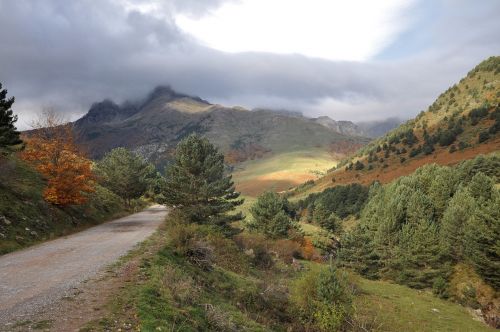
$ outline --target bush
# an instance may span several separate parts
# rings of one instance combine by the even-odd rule
[[[274,265],[274,261],[272,256],[270,252],[270,241],[262,234],[240,234],[236,236],[235,235],[234,240],[238,246],[244,250],[246,254],[250,257],[252,265],[258,268],[265,269],[269,269]]]
[[[410,149],[409,157],[412,158],[416,156],[421,153],[421,149],[422,148],[419,147],[415,148],[411,150]]]
[[[207,236],[207,240],[214,249],[215,262],[218,266],[236,273],[248,273],[249,269],[250,262],[250,258],[244,254],[242,250],[238,247],[233,239],[226,238],[223,234],[214,233]]]
[[[490,136],[488,132],[487,131],[483,131],[479,134],[478,139],[478,143],[480,143],[484,142],[490,138]]]
[[[467,142],[460,141],[458,147],[460,151],[464,150],[464,149],[469,147],[469,144],[465,143]]]
[[[350,319],[353,312],[352,299],[353,294],[352,289],[347,281],[347,278],[332,267],[326,267],[319,269],[314,269],[308,272],[302,277],[294,282],[291,287],[291,297],[292,309],[297,313],[308,329],[320,331],[337,331],[342,330]]]
[[[445,299],[449,297],[448,286],[448,284],[446,280],[442,277],[437,277],[439,278],[436,278],[433,284],[433,293],[437,296],[441,298]]]
[[[205,307],[205,312],[206,318],[210,326],[216,331],[227,332],[238,331],[237,325],[235,323],[232,318],[227,312],[227,311],[217,306],[212,305],[208,303]]]
[[[357,162],[356,160],[355,166],[355,170],[361,170],[365,168],[363,167],[365,167],[363,163],[358,160]]]
[[[272,248],[276,253],[279,259],[280,259],[287,264],[291,264],[294,258],[302,258],[302,248],[300,244],[294,241],[286,239],[280,239],[275,241],[274,242]]]
[[[167,244],[172,247],[172,250],[177,254],[184,257],[193,264],[204,270],[210,270],[214,262],[214,249],[203,237],[200,226],[195,224],[189,223],[186,220],[187,217],[180,211],[173,211],[167,221]]]
[[[184,215],[178,211],[174,209],[170,214],[166,222],[167,232],[167,243],[173,250],[176,254],[181,255],[185,255],[191,246],[193,240],[195,240],[198,234],[197,232],[198,228],[197,225],[189,224],[186,220]]]
[[[186,252],[186,257],[189,262],[195,265],[201,269],[207,271],[211,270],[215,260],[214,253],[214,248],[206,241],[202,239],[191,241],[189,247]]]
[[[472,125],[476,125],[480,120],[488,115],[488,108],[487,106],[483,106],[483,107],[478,108],[471,111],[469,114],[470,121]]]
[[[167,290],[171,297],[175,300],[178,305],[191,305],[196,303],[201,293],[201,289],[196,283],[193,278],[177,268],[170,265],[166,265],[163,271],[163,275],[161,285],[164,291]]]

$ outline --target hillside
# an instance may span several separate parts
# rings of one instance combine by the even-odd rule
[[[48,203],[44,200],[43,193],[47,183],[46,179],[23,161],[14,156],[9,156],[0,160],[0,255],[37,243],[81,230],[88,227],[101,223],[114,217],[120,216],[129,213],[120,198],[104,187],[97,185],[94,192],[89,195],[88,200],[85,204],[62,207]]]
[[[500,150],[500,57],[491,57],[478,65],[462,79],[439,96],[427,110],[359,150],[352,157],[345,159],[334,169],[306,190],[301,192],[301,196],[311,192],[316,192],[338,184],[358,183],[369,184],[375,181],[387,183],[401,176],[410,174],[421,166],[430,163],[436,163],[442,165],[452,165],[480,154],[485,154]]]
[[[75,122],[79,137],[79,142],[87,147],[92,157],[100,157],[114,147],[123,146],[136,151],[161,166],[170,159],[172,150],[178,141],[189,134],[195,132],[207,137],[226,154],[230,163],[238,163],[246,160],[279,153],[312,148],[322,148],[329,151],[338,143],[357,146],[366,144],[369,139],[341,132],[340,128],[331,128],[301,116],[292,113],[263,110],[249,111],[239,107],[227,107],[212,104],[199,98],[180,94],[168,87],[158,87],[144,100],[136,102],[128,102],[118,105],[108,100],[94,104],[86,115]]]

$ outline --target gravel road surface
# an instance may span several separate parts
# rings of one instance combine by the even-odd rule
[[[163,220],[167,213],[166,207],[156,205],[138,213],[93,227],[84,231],[65,237],[43,243],[24,250],[0,256],[0,329],[17,321],[22,321],[64,297],[69,292],[83,282],[96,274],[106,266],[112,263],[154,232]]]

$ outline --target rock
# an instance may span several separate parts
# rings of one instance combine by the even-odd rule
[[[252,249],[247,249],[249,250],[245,250],[244,253],[248,256],[249,256],[253,258],[255,257],[254,250]]]
[[[35,237],[39,236],[38,235],[36,231],[31,231],[30,234]]]
[[[17,236],[15,237],[16,241],[23,241],[24,239],[25,238],[21,236]]]
[[[2,233],[0,233],[0,237],[2,238],[6,238],[6,235]]]
[[[8,225],[12,225],[10,224],[13,223],[4,216],[0,216],[0,222],[1,220],[4,224]]]
[[[432,308],[432,311],[436,313],[439,313],[440,311],[438,309],[434,308]]]
[[[27,227],[24,229],[29,232],[31,230]]]

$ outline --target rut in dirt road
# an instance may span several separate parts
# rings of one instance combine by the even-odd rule
[[[95,274],[127,252],[154,232],[164,219],[167,213],[166,207],[156,205],[138,213],[93,227],[87,230],[62,238],[51,241],[20,251],[0,256],[0,329],[10,323],[27,319],[62,298],[67,292]]]

